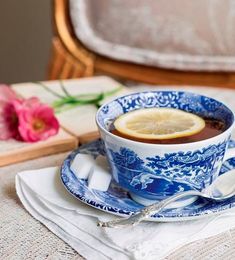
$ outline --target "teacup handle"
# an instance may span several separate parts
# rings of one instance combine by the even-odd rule
[[[228,159],[235,158],[235,148],[228,148],[226,152],[223,160],[224,162],[228,160]]]

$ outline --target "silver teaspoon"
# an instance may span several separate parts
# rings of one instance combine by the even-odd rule
[[[235,168],[221,175],[208,187],[201,192],[194,190],[179,193],[159,202],[154,203],[151,205],[143,208],[143,209],[127,218],[121,218],[106,222],[99,221],[96,225],[103,227],[111,227],[113,228],[129,226],[134,226],[146,219],[154,213],[156,214],[161,211],[169,204],[182,198],[189,196],[198,196],[209,199],[217,201],[221,201],[229,198],[235,195]]]

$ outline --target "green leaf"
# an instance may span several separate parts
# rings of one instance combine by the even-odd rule
[[[61,88],[65,95],[63,96],[55,92],[41,82],[35,82],[35,84],[39,84],[41,86],[47,91],[59,98],[59,99],[55,101],[52,103],[52,107],[54,108],[56,113],[59,113],[75,107],[77,106],[86,105],[92,104],[98,107],[100,106],[102,101],[107,97],[113,95],[122,89],[122,87],[121,86],[117,88],[110,91],[98,93],[90,94],[82,94],[74,96],[71,95],[66,89],[62,81],[60,79],[60,84]]]

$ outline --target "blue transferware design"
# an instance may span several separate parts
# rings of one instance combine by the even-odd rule
[[[167,196],[177,192],[193,189],[201,190],[211,184],[213,180],[217,175],[214,174],[217,168],[213,169],[215,164],[223,159],[225,148],[226,148],[227,140],[226,141],[217,145],[212,145],[206,148],[192,152],[186,152],[168,153],[163,156],[147,157],[146,160],[140,157],[133,151],[127,148],[120,148],[119,152],[115,152],[111,149],[107,149],[107,154],[112,162],[112,168],[114,175],[118,175],[118,182],[123,186],[134,193],[138,190],[138,194],[144,189],[143,196],[146,196],[146,192],[151,193],[152,191],[159,194],[159,198]],[[151,199],[150,195],[147,196]]]
[[[129,190],[135,197],[143,198],[149,200],[161,200],[163,197],[170,196],[180,191],[184,191],[192,189],[201,190],[211,184],[214,178],[218,176],[232,128],[234,120],[234,116],[230,109],[220,102],[208,97],[187,92],[175,91],[150,91],[136,93],[117,98],[100,108],[97,114],[97,121],[101,136],[104,141],[108,159],[114,179],[119,185]],[[224,122],[228,131],[226,131],[214,138],[210,138],[201,142],[194,142],[190,144],[167,145],[163,146],[136,142],[113,135],[109,132],[113,126],[112,123],[116,118],[124,113],[142,108],[151,108],[154,107],[168,107],[175,108],[194,113],[204,118],[213,118]]]
[[[110,120],[114,120],[118,116],[124,113],[134,110],[143,108],[162,107],[169,107],[184,110],[190,112],[195,113],[205,118],[215,118],[223,121],[227,125],[231,125],[233,121],[233,116],[230,112],[228,108],[220,102],[211,98],[188,92],[178,91],[146,91],[148,92],[143,92],[127,95],[116,99],[106,105],[102,107],[97,116],[97,120],[103,127],[107,129],[106,120],[107,122],[107,114]]]
[[[83,202],[96,208],[112,214],[123,216],[131,215],[140,210],[143,206],[132,200],[127,192],[113,181],[112,182],[107,192],[105,192],[89,189],[87,185],[87,181],[82,179],[77,179],[70,169],[70,164],[77,153],[92,154],[95,158],[99,155],[104,155],[104,148],[102,140],[97,140],[82,147],[71,153],[64,162],[61,168],[61,179],[67,190],[77,198]],[[235,196],[222,202],[215,202],[201,198],[197,200],[193,203],[183,208],[170,209],[166,209],[160,213],[151,216],[150,220],[155,221],[176,221],[193,219],[211,214],[215,214],[229,209],[235,207]],[[235,158],[225,161],[220,171],[220,175],[231,169],[235,168]],[[229,148],[235,147],[235,141],[229,141]],[[127,163],[131,163],[132,156],[130,160],[127,160]],[[123,151],[124,155],[127,151]]]

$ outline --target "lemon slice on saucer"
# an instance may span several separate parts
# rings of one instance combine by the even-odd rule
[[[114,123],[116,130],[125,135],[137,138],[160,140],[177,138],[182,137],[189,136],[197,133],[201,131],[205,126],[205,121],[200,117],[194,114],[183,111],[178,109],[168,108],[146,108],[129,112],[122,115],[117,118]]]

